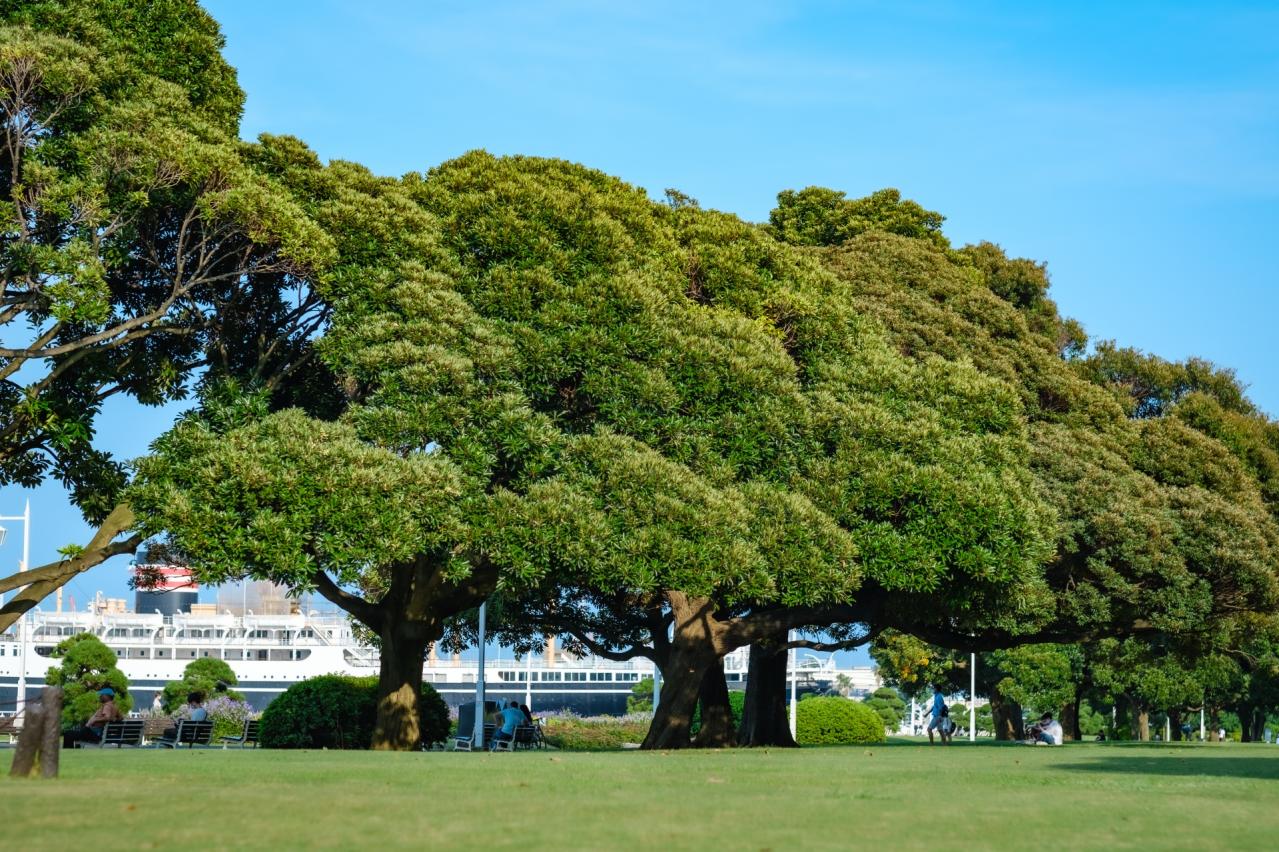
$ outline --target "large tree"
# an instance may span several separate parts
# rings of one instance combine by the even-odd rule
[[[215,23],[191,0],[0,3],[0,226],[0,483],[33,486],[51,476],[62,481],[99,534],[73,558],[0,580],[0,592],[31,583],[0,611],[0,628],[80,571],[137,545],[137,539],[115,540],[131,526],[132,513],[119,499],[126,473],[95,441],[95,418],[107,400],[123,394],[151,406],[184,397],[193,378],[232,374],[251,382],[275,384],[309,363],[309,338],[323,322],[324,309],[307,282],[327,259],[329,242],[281,186],[252,166],[253,148],[235,139],[242,95],[219,52],[222,42]]]
[[[308,452],[298,414],[275,415],[221,432],[196,418],[158,446],[158,458],[142,464],[139,496],[149,531],[167,530],[204,576],[219,580],[238,570],[321,591],[374,630],[384,652],[378,746],[407,747],[415,742],[411,702],[425,644],[442,636],[443,623],[501,586],[513,590],[542,582],[661,601],[672,622],[668,685],[650,745],[683,745],[703,676],[727,651],[795,625],[856,620],[857,590],[869,572],[884,586],[945,597],[974,620],[1017,609],[1034,594],[1002,594],[1034,582],[1047,516],[1024,468],[1025,434],[1013,390],[962,365],[903,360],[874,325],[862,322],[832,276],[756,227],[690,206],[666,207],[613,178],[564,162],[470,154],[424,175],[383,181],[344,165],[324,169],[279,139],[267,145],[267,168],[334,200],[315,214],[333,239],[340,261],[320,285],[335,314],[319,348],[347,395],[333,434],[367,443],[371,459],[396,457],[439,467],[457,477],[456,524],[408,526],[423,542],[416,551],[364,552],[350,564],[315,551],[309,561],[272,551],[242,529],[270,529],[309,552],[333,538],[323,488],[335,488],[356,459],[323,458],[333,475],[312,498],[292,498],[280,484]],[[386,501],[434,505],[421,484],[388,485]]]

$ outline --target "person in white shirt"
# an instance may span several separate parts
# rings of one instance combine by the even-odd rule
[[[1029,733],[1031,739],[1035,744],[1062,745],[1064,740],[1063,728],[1053,717],[1052,713],[1045,713],[1036,725],[1032,726]]]

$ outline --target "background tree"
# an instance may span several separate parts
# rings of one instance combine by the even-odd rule
[[[62,719],[64,727],[82,724],[92,716],[99,704],[98,690],[109,687],[114,690],[116,704],[122,714],[127,714],[133,705],[128,690],[128,682],[124,674],[116,667],[117,657],[115,653],[91,633],[81,633],[63,640],[54,648],[51,656],[60,663],[47,669],[46,682],[50,685],[64,687]]]
[[[885,729],[890,732],[894,732],[899,728],[906,713],[906,706],[897,690],[889,687],[881,687],[862,701],[883,718]]]
[[[161,694],[161,708],[168,713],[174,713],[185,704],[189,695],[194,692],[200,692],[208,699],[223,696],[242,702],[245,696],[231,688],[237,684],[237,679],[229,664],[222,660],[209,657],[193,660],[184,668],[182,680],[166,682]]]
[[[0,482],[34,486],[48,477],[60,479],[99,534],[71,558],[0,580],[4,592],[30,583],[0,610],[2,628],[72,576],[140,543],[136,537],[117,542],[134,518],[119,498],[126,477],[121,465],[94,445],[94,420],[108,398],[124,394],[150,406],[185,397],[192,377],[231,374],[270,384],[307,364],[310,338],[325,316],[305,277],[327,257],[328,242],[276,183],[251,167],[236,133],[243,96],[221,54],[218,27],[192,0],[0,3],[0,194],[8,200],[0,213],[0,323],[6,343],[0,350]]]

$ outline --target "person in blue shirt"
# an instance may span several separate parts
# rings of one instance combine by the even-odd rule
[[[517,727],[525,722],[524,714],[519,708],[517,702],[512,700],[505,703],[503,708],[495,716],[495,723],[498,727],[494,735],[492,748],[496,748],[497,742],[512,740]]]
[[[926,729],[929,737],[930,745],[934,743],[934,730],[939,734],[943,745],[949,745],[951,741],[951,730],[948,717],[949,713],[944,696],[939,687],[934,687],[930,719]]]

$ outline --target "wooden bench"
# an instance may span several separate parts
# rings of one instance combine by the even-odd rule
[[[175,748],[184,745],[191,749],[196,746],[207,747],[211,745],[213,722],[208,720],[202,721],[179,720],[173,738],[162,737],[156,740],[155,745],[160,747]]]
[[[162,737],[165,731],[175,727],[175,722],[172,718],[166,717],[153,717],[144,719],[144,730],[143,734],[145,742],[154,744],[156,740]]]
[[[21,732],[21,728],[17,726],[16,716],[8,715],[6,716],[0,716],[0,736],[7,737],[10,744],[16,741],[17,737]]]
[[[478,749],[474,747],[473,739],[474,739],[473,733],[464,736],[458,735],[454,737],[454,751],[466,751],[481,750],[487,747],[492,743],[493,735],[496,729],[495,725],[491,723],[486,723],[483,727],[483,732],[484,742]]]
[[[254,748],[258,747],[260,721],[253,718],[253,720],[246,720],[244,729],[239,736],[223,736],[219,738],[221,742],[228,743],[237,743],[242,748],[251,742]]]
[[[516,730],[513,745],[515,749],[530,749],[543,748],[545,745],[540,726],[536,725],[520,725]]]
[[[119,748],[128,747],[141,747],[144,729],[144,720],[137,719],[105,723],[103,730],[103,734],[98,742],[76,741],[75,748],[103,748],[113,745]]]

